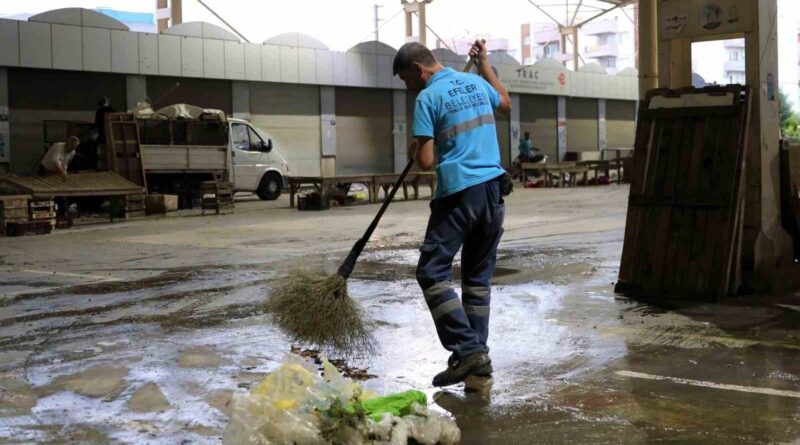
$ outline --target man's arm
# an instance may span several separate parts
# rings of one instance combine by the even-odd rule
[[[429,171],[433,169],[435,160],[434,155],[434,143],[433,138],[425,137],[417,137],[415,141],[418,147],[415,156],[415,160],[420,169],[425,171]]]
[[[433,138],[427,137],[415,137],[409,147],[408,152],[409,159],[413,159],[422,171],[428,171],[433,169],[435,161],[434,152],[434,143]]]
[[[512,107],[510,97],[507,90],[500,82],[488,61],[488,55],[484,41],[480,40],[476,40],[469,52],[470,57],[474,59],[480,74],[500,95],[500,103],[497,109],[498,112],[506,115],[510,113]]]

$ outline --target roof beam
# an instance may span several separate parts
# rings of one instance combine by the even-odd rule
[[[635,2],[637,0],[621,0],[621,2],[612,7],[597,14],[573,26],[581,27],[587,23],[596,19],[602,16],[619,8],[627,6]]]

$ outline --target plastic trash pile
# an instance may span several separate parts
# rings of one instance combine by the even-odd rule
[[[426,394],[414,390],[383,396],[364,390],[356,383],[344,377],[327,360],[323,361],[322,377],[298,358],[290,358],[249,393],[233,395],[231,419],[223,434],[223,445],[307,445],[322,444],[345,445],[405,445],[410,442],[426,445],[444,445],[457,444],[460,440],[460,431],[452,419],[427,409]]]

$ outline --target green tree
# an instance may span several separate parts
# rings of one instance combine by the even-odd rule
[[[793,110],[786,93],[781,88],[779,91],[779,113],[781,132],[784,138],[796,139],[800,138],[800,117]]]

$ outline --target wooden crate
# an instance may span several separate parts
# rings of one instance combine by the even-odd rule
[[[0,235],[5,235],[7,223],[24,222],[28,221],[29,214],[28,201],[31,197],[27,195],[12,195],[8,196],[0,196]]]
[[[55,226],[56,220],[55,202],[50,199],[31,199],[29,202],[29,209],[28,220],[36,222],[48,222],[51,226]]]
[[[145,194],[134,194],[130,195],[125,195],[125,218],[127,219],[143,217],[146,215],[145,208]]]
[[[134,195],[128,195],[125,197],[126,211],[131,212],[145,211],[145,194],[136,194]]]
[[[233,184],[229,182],[215,181],[206,181],[201,184],[202,203],[201,206],[203,215],[208,210],[212,210],[217,214],[233,212],[234,206],[234,193]]]
[[[7,228],[7,235],[11,236],[36,235],[41,234],[50,234],[54,226],[47,221],[41,220],[43,221],[29,221],[8,223]]]
[[[167,212],[176,211],[178,208],[178,195],[165,195],[157,194],[155,195],[147,195],[145,201],[146,214],[150,215],[153,214],[166,214]]]
[[[744,202],[743,185],[748,131],[749,89],[735,85],[726,87],[688,88],[679,90],[653,89],[642,103],[637,127],[624,246],[616,291],[636,297],[714,300],[736,292],[739,280],[742,219]],[[692,101],[698,106],[686,106]]]

